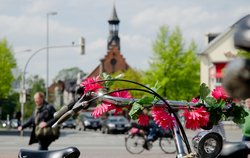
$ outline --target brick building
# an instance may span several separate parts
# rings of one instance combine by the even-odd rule
[[[125,59],[120,51],[120,46],[119,29],[119,25],[120,21],[117,15],[116,9],[114,5],[113,10],[113,11],[109,20],[108,19],[109,27],[109,36],[107,42],[107,54],[101,59],[100,60],[100,64],[91,72],[86,76],[89,77],[97,76],[100,74],[104,72],[108,74],[110,74],[114,73],[118,71],[125,71],[129,69],[129,65],[127,63]]]
[[[109,26],[109,34],[107,42],[107,52],[105,56],[101,59],[100,60],[100,64],[95,67],[85,78],[90,77],[94,77],[104,72],[108,74],[111,74],[119,71],[123,72],[129,69],[130,67],[127,63],[125,59],[120,51],[120,47],[119,29],[119,25],[120,21],[117,15],[116,9],[114,5],[113,10],[110,19],[108,20]],[[75,88],[77,84],[77,81],[82,79],[77,78],[69,81],[63,81],[63,83],[55,83],[51,85],[49,89],[50,99],[51,101],[55,101],[55,104],[60,106],[63,104],[68,104],[74,97]]]

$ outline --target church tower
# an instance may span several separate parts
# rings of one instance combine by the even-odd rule
[[[113,7],[113,11],[109,20],[108,19],[109,27],[109,35],[107,44],[107,48],[108,50],[113,46],[111,45],[116,45],[120,51],[120,39],[118,34],[119,32],[119,22],[120,22],[118,18],[116,10],[115,5]]]
[[[112,17],[108,20],[109,26],[109,34],[107,44],[107,53],[104,57],[100,59],[100,64],[87,76],[85,77],[90,77],[97,76],[102,73],[104,72],[108,74],[112,74],[116,72],[124,72],[130,68],[130,67],[127,63],[120,50],[120,39],[118,34],[119,30],[119,24],[120,20],[119,20],[117,15],[115,6],[113,6],[113,10],[111,16]]]

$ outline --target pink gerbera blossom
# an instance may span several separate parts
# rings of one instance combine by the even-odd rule
[[[132,98],[132,95],[128,92],[130,91],[119,91],[117,92],[111,93],[110,95],[115,97],[128,98]],[[115,113],[113,114],[117,114],[121,112],[122,112],[122,108],[112,104],[111,103],[110,110],[115,110]]]
[[[155,122],[155,123],[164,129],[166,129],[166,130],[170,128],[172,129],[174,126],[175,122],[175,118],[171,116],[170,115],[170,114],[166,112],[164,107],[158,107],[154,106],[152,109],[152,115]]]
[[[101,80],[99,76],[91,78],[90,78],[85,79],[81,84],[81,86],[82,86],[86,87],[84,89],[84,93],[86,93],[90,91],[94,91],[95,92],[100,89],[104,87],[101,85],[101,83],[96,82]]]
[[[199,102],[199,98],[192,98],[191,102],[194,103],[198,103]]]
[[[109,94],[112,96],[124,98],[132,98],[132,95],[128,92],[130,91],[118,91],[120,92],[116,92]]]
[[[149,117],[148,116],[144,114],[140,114],[138,117],[138,124],[142,126],[148,126],[149,122]]]
[[[186,121],[185,126],[186,128],[190,129],[195,130],[201,127],[202,126],[206,126],[209,120],[209,114],[203,106],[202,106],[198,108],[190,111],[189,109],[188,111],[188,109],[183,112],[183,115]]]
[[[226,100],[224,99],[228,98],[228,96],[225,91],[223,87],[221,86],[219,87],[217,87],[213,90],[211,95],[216,99],[219,100],[219,99]]]
[[[92,113],[92,115],[94,118],[98,118],[104,114],[105,112],[109,111],[109,105],[111,104],[106,104],[105,103],[101,104],[101,105],[96,107]]]
[[[97,118],[104,114],[105,113],[112,110],[116,111],[114,113],[115,115],[122,112],[122,108],[119,107],[113,104],[105,102],[103,102],[100,106],[96,107],[92,114],[95,118]],[[117,97],[127,98],[131,97],[130,93],[127,91],[122,91],[118,92],[115,92],[109,95]]]

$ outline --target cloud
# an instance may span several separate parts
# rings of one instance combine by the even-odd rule
[[[148,57],[151,56],[152,43],[151,41],[153,40],[148,37],[139,35],[134,35],[122,34],[120,35],[121,41],[121,52],[123,56],[126,60],[129,65],[136,68],[141,68],[146,69],[148,66]],[[141,59],[139,63],[138,60],[138,59]]]
[[[78,48],[70,48],[51,50],[51,76],[53,76],[62,68],[77,66],[87,72],[90,71],[98,65],[99,61],[107,53],[107,42],[109,27],[107,21],[112,11],[114,2],[113,0],[72,0],[68,1],[56,0],[24,0],[20,1],[12,0],[0,0],[1,4],[0,8],[1,12],[0,17],[0,38],[5,37],[13,47],[13,50],[17,51],[28,49],[34,50],[28,53],[19,53],[16,57],[22,69],[28,57],[38,49],[46,46],[46,13],[53,11],[57,11],[58,15],[49,18],[50,34],[50,45],[70,45],[73,41],[77,44],[80,37],[84,37],[86,41],[86,54],[80,57]],[[121,51],[126,60],[131,66],[144,69],[148,67],[148,61],[152,53],[152,43],[155,39],[161,25],[167,25],[172,29],[178,25],[181,30],[186,43],[188,44],[192,39],[198,44],[201,50],[204,45],[204,35],[210,32],[223,32],[234,23],[245,15],[249,14],[250,6],[248,1],[242,0],[228,2],[227,0],[222,0],[218,1],[214,0],[206,1],[195,0],[185,1],[169,1],[161,0],[156,2],[148,0],[142,1],[125,0],[117,0],[115,4],[118,16],[121,22],[119,26],[120,30],[121,46]],[[45,76],[45,67],[46,63],[45,50],[33,58],[28,69],[30,74],[39,72],[43,76]]]

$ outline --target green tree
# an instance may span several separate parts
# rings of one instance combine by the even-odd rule
[[[12,52],[11,48],[8,43],[6,39],[2,39],[0,42],[0,107],[2,112],[1,113],[1,119],[6,119],[7,114],[10,115],[11,118],[13,114],[15,107],[14,100],[12,100],[11,91],[12,93],[12,83],[14,79],[14,77],[11,70],[16,67],[16,61]]]
[[[122,74],[125,75],[121,78],[124,79],[125,79],[133,81],[140,83],[142,82],[142,81],[141,77],[142,79],[143,72],[139,70],[130,68],[130,69],[126,70],[128,71],[122,72],[117,72],[112,75],[114,77],[120,75],[118,74]],[[111,89],[111,90],[127,88],[143,88],[139,86],[131,83],[118,81],[117,82],[113,82],[115,83],[110,87]],[[141,98],[141,96],[146,93],[144,93],[137,91],[130,91],[131,95],[135,98]]]
[[[16,110],[14,110],[18,107],[17,104],[18,106],[18,101],[19,93],[13,93],[9,95],[8,98],[0,100],[0,103],[2,107],[2,115],[1,119],[5,120],[7,119],[7,115],[11,116],[10,117],[10,119],[15,118],[15,113],[16,111],[20,111],[20,109]]]
[[[86,76],[86,73],[85,73],[80,69],[76,67],[72,67],[74,68],[63,69],[60,71],[59,72],[57,76],[55,77],[54,81],[58,81],[59,80],[63,81],[68,80],[77,79],[77,76],[80,72],[80,78],[84,78],[82,77]]]
[[[167,26],[161,26],[158,34],[156,39],[153,44],[153,56],[150,61],[150,68],[145,73],[144,82],[148,84],[153,85],[157,82],[160,87],[157,92],[168,99],[179,100],[188,100],[195,96],[199,89],[200,80],[199,79],[199,61],[196,55],[196,46],[193,41],[186,49],[184,46],[183,38],[180,30],[177,26],[172,33]]]
[[[2,39],[0,42],[0,72],[1,70],[0,77],[0,100],[6,98],[10,93],[12,89],[12,83],[14,79],[13,75],[12,74],[11,70],[16,67],[16,61],[12,52],[11,48],[8,44],[7,40],[6,39]]]
[[[27,93],[26,98],[26,102],[24,108],[24,118],[25,118],[29,117],[32,113],[34,111],[35,105],[33,97],[36,92],[40,91],[45,93],[45,83],[44,79],[39,77],[38,75],[33,75],[35,76],[29,76],[29,78],[27,80],[27,84],[29,88],[28,89],[26,93]]]

